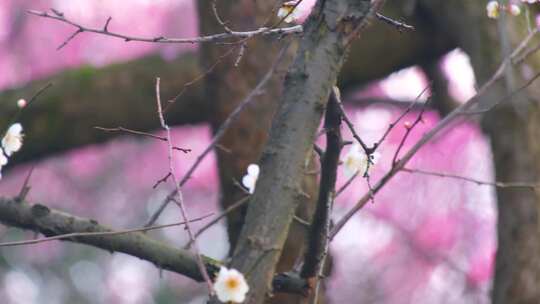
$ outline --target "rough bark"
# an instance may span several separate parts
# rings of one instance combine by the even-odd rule
[[[222,207],[226,208],[238,201],[244,194],[234,182],[241,180],[249,163],[257,163],[263,147],[267,140],[271,119],[277,107],[283,79],[283,71],[290,61],[295,50],[293,45],[288,51],[279,70],[279,74],[274,76],[264,89],[264,93],[259,95],[238,117],[228,128],[219,144],[220,148],[216,150],[220,180],[221,200]],[[256,40],[248,42],[248,46],[237,67],[233,67],[238,55],[237,51],[227,58],[221,58],[222,63],[207,76],[205,81],[206,99],[215,101],[212,115],[209,121],[215,133],[234,109],[257,84],[272,64],[277,53],[287,42],[279,42],[271,38],[256,38]],[[218,11],[221,18],[232,21],[227,25],[235,29],[249,29],[261,26],[271,13],[274,2],[270,1],[261,2],[245,1],[219,1]],[[306,227],[295,222],[284,253],[277,268],[279,272],[290,271],[303,253],[305,240]],[[310,196],[302,199],[298,209],[298,216],[309,221],[314,204],[313,199],[316,194],[316,175],[310,175],[303,178],[303,191]],[[211,1],[198,1],[198,8],[200,19],[200,33],[210,33],[223,31],[223,27],[216,20],[212,12]],[[235,248],[244,220],[247,206],[227,215],[227,225],[231,254]],[[225,47],[209,44],[201,46],[201,64],[204,69],[223,56],[230,46]],[[302,296],[286,294],[279,294],[269,303],[297,303]]]
[[[498,243],[492,297],[492,303],[517,304],[540,303],[540,225],[538,217],[540,210],[540,193],[525,189],[497,188],[498,223],[497,227]],[[534,83],[524,93],[504,102],[485,114],[482,119],[482,127],[490,139],[494,160],[497,181],[511,181],[536,182],[540,179],[540,109],[538,95],[540,84]],[[497,29],[497,22],[485,17],[485,3],[473,1],[452,2],[448,1],[425,1],[421,4],[427,8],[438,25],[440,31],[449,33],[451,37],[470,57],[478,82],[482,83],[488,79],[502,60],[501,41],[505,36],[514,48],[527,34],[524,18],[506,18],[506,24],[502,27],[506,33],[501,37]],[[506,75],[507,79],[491,90],[483,102],[487,106],[525,82],[526,69],[536,72],[540,71],[540,55],[535,55],[527,60],[527,64]]]
[[[335,84],[351,39],[364,23],[371,1],[336,1],[319,1],[305,24],[305,31],[295,58],[287,74],[279,108],[273,122],[268,141],[260,161],[262,174],[252,199],[249,204],[245,222],[232,259],[232,266],[246,274],[250,289],[246,303],[262,303],[271,290],[270,284],[285,242],[296,208],[304,196],[301,183],[306,173],[307,165],[312,153],[312,147],[318,126],[332,87]]]
[[[131,255],[154,264],[159,268],[179,274],[200,282],[204,280],[197,263],[196,257],[192,252],[171,246],[161,241],[150,238],[147,234],[140,232],[128,232],[116,230],[99,223],[95,220],[76,216],[38,204],[33,204],[15,199],[7,199],[0,197],[0,223],[13,227],[34,231],[49,237],[71,235],[62,239],[68,241],[88,245],[108,251],[112,253],[119,252]],[[296,276],[277,275],[273,281],[277,290],[284,292],[301,294],[305,292],[306,281]],[[220,271],[221,262],[202,256],[209,275],[214,276]],[[91,233],[95,235],[82,235]]]
[[[90,245],[111,252],[122,252],[148,261],[160,268],[182,274],[197,281],[204,281],[197,265],[195,255],[188,251],[175,248],[165,243],[152,239],[142,232],[135,233],[101,236],[85,236],[69,238],[69,241]],[[115,231],[111,228],[100,224],[96,220],[82,218],[49,208],[43,205],[37,204],[32,205],[27,202],[22,202],[14,199],[10,200],[0,197],[0,222],[6,225],[34,231],[47,236],[52,236],[75,233],[98,233]],[[219,270],[219,262],[205,257],[208,271],[214,275]]]

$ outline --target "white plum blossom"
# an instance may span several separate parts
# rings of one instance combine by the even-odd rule
[[[16,123],[11,125],[2,140],[1,143],[5,153],[7,156],[11,156],[15,152],[19,151],[22,146],[23,136],[22,132],[23,130],[21,123]]]
[[[256,164],[250,164],[247,169],[247,173],[242,179],[242,184],[248,189],[250,194],[253,194],[255,190],[255,186],[260,172],[260,167]]]
[[[486,7],[488,17],[493,19],[497,19],[500,15],[501,10],[503,10],[507,11],[510,15],[517,16],[521,14],[521,9],[519,5],[515,4],[501,5],[498,1],[492,0],[494,1],[489,1]],[[520,2],[533,3],[538,2],[538,0],[523,0]]]
[[[17,102],[17,107],[19,108],[23,108],[27,105],[27,101],[24,99],[19,99]]]
[[[241,303],[245,300],[247,292],[249,291],[249,287],[242,273],[234,269],[228,269],[222,266],[214,284],[214,290],[219,301],[226,303],[226,302]]]
[[[345,176],[349,178],[358,172],[358,173],[363,174],[368,170],[368,159],[365,152],[361,148],[358,144],[352,144],[354,145],[350,148],[343,161],[344,168],[344,172]],[[375,152],[370,155],[371,163],[370,165],[373,165],[377,163],[380,157],[380,153]]]
[[[0,150],[0,180],[2,177],[2,172],[1,174],[2,168],[3,166],[7,165],[8,161],[8,158],[5,156],[3,151],[1,147]]]
[[[498,2],[496,1],[490,1],[489,3],[488,1],[486,8],[488,17],[494,19],[498,18],[500,14],[500,6]]]
[[[518,5],[512,4],[511,4],[508,9],[508,11],[509,11],[511,15],[516,16],[520,15],[521,11],[520,7]]]
[[[285,18],[283,22],[290,23],[295,22],[300,16],[299,10],[297,5],[298,1],[289,1],[282,4],[277,13],[278,18]]]

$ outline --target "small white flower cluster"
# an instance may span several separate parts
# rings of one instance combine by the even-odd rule
[[[242,179],[242,183],[248,190],[250,194],[253,194],[255,190],[255,186],[260,172],[260,167],[256,164],[250,164],[247,169],[247,173]]]
[[[521,8],[517,5],[516,4],[502,5],[497,1],[493,0],[488,2],[486,7],[487,13],[488,18],[497,19],[500,15],[501,10],[505,10],[510,14],[514,16],[518,16],[521,12]],[[521,0],[522,2],[533,3],[538,2],[538,0]]]
[[[295,0],[297,1],[289,1],[282,4],[277,13],[278,18],[285,18],[283,21],[287,23],[291,23],[294,22],[299,19],[300,15],[299,10],[297,5],[298,5],[299,0]]]
[[[226,303],[230,302],[237,303],[241,303],[245,301],[246,295],[249,290],[249,287],[242,273],[234,269],[228,269],[222,266],[214,284],[214,290],[219,301]]]
[[[371,167],[377,163],[380,157],[380,153],[376,152],[372,153],[369,157],[369,161],[365,153],[358,144],[355,143],[349,150],[345,157],[343,161],[344,169],[344,173],[346,177],[351,178],[355,173],[366,174],[369,165]]]
[[[2,176],[1,171],[2,167],[8,163],[8,158],[14,153],[20,150],[22,146],[23,140],[23,133],[22,135],[23,128],[20,123],[15,123],[9,127],[6,133],[1,141],[0,154],[0,180]]]

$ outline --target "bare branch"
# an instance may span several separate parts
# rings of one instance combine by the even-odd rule
[[[201,255],[197,245],[195,237],[189,224],[189,217],[183,201],[183,197],[173,166],[174,161],[173,144],[170,128],[165,121],[162,109],[160,93],[160,78],[156,78],[156,100],[159,119],[162,127],[166,133],[166,139],[168,150],[169,172],[172,180],[175,186],[175,195],[178,200],[174,200],[179,208],[185,224],[186,231],[191,242],[193,242],[193,247],[196,255],[199,268],[208,287],[210,294],[213,294],[213,285],[209,275],[206,269]]]
[[[367,25],[369,17],[374,13],[369,0],[326,0],[317,2],[305,24],[306,30],[294,60],[288,71],[278,109],[273,119],[269,137],[259,163],[262,173],[257,182],[257,186],[248,207],[247,214],[233,256],[231,266],[245,274],[250,288],[245,303],[261,303],[268,294],[271,281],[297,207],[303,192],[299,181],[305,177],[306,156],[311,155],[317,130],[333,86],[344,61],[344,55],[352,40]],[[328,30],[329,24],[332,30]]]
[[[107,132],[124,132],[130,134],[144,136],[163,141],[167,141],[167,138],[165,137],[158,136],[154,134],[146,132],[134,130],[122,127],[110,128],[108,128],[96,126],[95,129]],[[191,149],[182,148],[174,146],[172,148],[175,150],[177,150],[187,154],[188,153],[192,151]]]
[[[222,20],[218,12],[217,5],[217,0],[212,0],[212,10],[217,22],[220,24],[227,33],[232,33],[233,31],[227,26],[225,21]]]
[[[57,240],[66,240],[79,238],[84,237],[108,236],[112,236],[131,233],[138,232],[143,232],[160,229],[185,225],[188,222],[178,222],[175,223],[138,228],[129,229],[113,231],[95,232],[77,232],[58,235],[42,238],[30,240],[9,242],[0,243],[0,247],[8,247],[26,245],[37,244]],[[196,218],[189,220],[189,223],[200,221],[207,218],[213,214],[211,213],[206,215]]]
[[[301,277],[306,278],[308,282],[310,290],[318,290],[319,280],[318,278],[324,263],[328,250],[328,237],[330,230],[330,215],[335,196],[335,185],[337,177],[337,170],[339,163],[339,159],[342,147],[341,128],[342,115],[338,100],[339,91],[335,86],[331,94],[327,105],[324,126],[326,130],[327,147],[322,162],[318,201],[309,232],[308,245],[305,255],[304,262],[301,272]]]
[[[40,95],[41,95],[53,85],[52,83],[48,83],[33,94],[32,96],[28,101],[25,107],[19,108],[17,112],[14,115],[9,122],[7,126],[11,125],[16,122],[18,121],[24,110],[34,103]]]
[[[160,241],[151,238],[141,232],[129,231],[116,231],[109,227],[99,224],[95,220],[79,217],[38,204],[31,205],[25,201],[21,202],[15,199],[8,199],[0,197],[0,223],[8,226],[35,231],[49,237],[62,236],[62,240],[88,245],[111,252],[121,252],[136,257],[154,264],[160,269],[168,270],[182,275],[199,282],[205,281],[198,267],[195,255],[187,250],[178,249]],[[305,280],[295,276],[275,275],[275,291],[299,294],[304,294]],[[218,272],[222,262],[203,256],[205,268],[213,278]],[[140,228],[141,229],[162,229],[159,226]],[[72,237],[66,237],[69,233]]]
[[[378,141],[374,144],[374,149],[377,149],[384,141],[394,127],[409,113],[419,104],[418,102],[420,99],[427,91],[431,86],[431,84],[428,84],[418,95],[413,102],[409,104],[409,105],[400,115],[396,120],[389,124],[388,128]],[[428,102],[423,102],[425,103],[421,105],[421,112],[425,111],[428,106]]]
[[[101,28],[93,28],[84,26],[74,21],[67,19],[63,13],[52,9],[53,14],[44,11],[28,10],[29,14],[45,18],[57,20],[77,28],[77,30],[64,41],[58,48],[59,50],[66,45],[74,38],[78,35],[84,32],[89,32],[121,39],[127,42],[133,41],[153,43],[169,43],[184,44],[207,43],[212,42],[216,43],[225,42],[234,39],[241,39],[250,38],[261,35],[284,35],[302,33],[303,29],[301,25],[282,28],[272,28],[262,27],[256,30],[239,32],[235,31],[191,38],[169,38],[161,36],[151,38],[143,37],[131,36],[115,32],[111,32],[108,28],[111,18],[107,19],[105,25]]]
[[[415,30],[414,26],[412,26],[403,22],[398,21],[383,15],[379,13],[376,13],[376,15],[377,19],[382,21],[387,24],[397,28],[398,31],[402,32],[406,30],[410,31]]]
[[[473,183],[480,185],[490,186],[502,188],[524,188],[535,189],[540,188],[540,182],[530,183],[532,182],[503,182],[497,181],[493,182],[485,181],[469,177],[454,174],[438,172],[428,171],[425,170],[408,168],[405,167],[401,170],[404,172],[416,174],[428,175],[433,176],[444,178],[448,178],[460,180]]]
[[[253,90],[246,97],[228,117],[216,133],[210,143],[202,153],[197,158],[193,164],[188,170],[179,183],[179,187],[181,187],[186,183],[205,157],[214,149],[225,133],[227,129],[247,105],[253,101],[257,95],[261,94],[263,89],[269,81],[281,62],[288,48],[288,45],[282,49],[269,70]],[[156,211],[150,218],[146,225],[147,226],[153,225],[169,203],[176,194],[176,190],[169,194]]]
[[[208,229],[217,223],[223,218],[229,214],[230,213],[239,208],[249,201],[249,196],[245,196],[225,209],[224,211],[209,222],[195,233],[195,238],[197,238],[198,237]],[[185,248],[188,249],[193,245],[192,241],[191,240],[186,244]]]
[[[423,107],[420,111],[415,120],[410,126],[406,126],[406,131],[399,144],[395,152],[391,163],[393,167],[397,162],[399,154],[412,130],[421,122],[423,122],[423,115],[425,112],[426,107]],[[425,106],[428,102],[426,100]]]
[[[367,146],[360,137],[356,131],[353,124],[346,114],[346,113],[340,100],[340,97],[336,97],[338,98],[338,103],[343,121],[345,122],[352,134],[355,139],[361,146],[364,151],[368,156],[373,153],[374,149]]]
[[[450,113],[440,121],[415,144],[411,148],[402,158],[395,163],[392,167],[377,183],[373,188],[373,193],[376,194],[390,180],[399,172],[403,169],[408,162],[422,147],[450,125],[459,117],[471,109],[471,107],[478,105],[482,96],[498,81],[502,78],[505,70],[511,67],[514,58],[520,54],[527,46],[527,44],[538,31],[537,29],[525,38],[508,58],[505,58],[491,78],[477,91],[477,94],[461,105]],[[372,194],[368,193],[361,198],[352,209],[347,212],[336,224],[332,230],[329,238],[333,239],[339,231],[343,228],[350,218],[368,202]],[[535,76],[526,82],[528,84],[532,83],[538,76]]]

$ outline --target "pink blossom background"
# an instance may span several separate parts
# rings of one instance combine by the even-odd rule
[[[332,277],[328,279],[328,292],[332,303],[488,303],[495,247],[494,189],[458,180],[400,172],[376,197],[374,202],[359,212],[347,225],[332,244],[335,268]],[[26,9],[46,10],[51,6],[83,24],[101,27],[109,16],[113,17],[109,29],[139,36],[167,36],[188,37],[197,35],[194,1],[133,0],[128,3],[117,0],[0,0],[0,88],[10,88],[68,68],[86,64],[100,66],[157,53],[170,60],[183,52],[197,50],[193,45],[158,45],[123,41],[86,33],[75,39],[59,52],[55,48],[74,31],[72,27],[24,14]],[[104,144],[85,147],[32,164],[25,164],[7,172],[0,182],[0,196],[16,195],[31,167],[35,166],[28,199],[81,216],[97,219],[101,223],[120,228],[139,227],[171,189],[170,185],[160,185],[155,191],[151,186],[168,172],[166,145],[158,142],[129,136]],[[0,297],[8,303],[205,303],[204,286],[170,273],[161,272],[149,263],[121,254],[112,254],[81,245],[59,242],[50,242],[31,246],[0,249]],[[491,180],[493,175],[489,147],[476,125],[462,124],[454,126],[422,149],[412,160],[408,167]],[[191,217],[218,211],[219,192],[215,159],[213,155],[206,159],[183,190]],[[373,104],[366,108],[350,106],[348,111],[362,137],[368,142],[376,141],[402,109]],[[373,94],[412,100],[426,85],[425,77],[417,67],[395,73],[359,95]],[[207,126],[175,128],[173,135],[176,145],[193,149],[191,154],[176,153],[174,163],[179,175],[183,174],[210,141]],[[451,81],[450,93],[458,100],[464,100],[474,94],[474,79],[466,56],[456,49],[442,63]],[[224,259],[229,246],[223,222],[202,235],[198,242],[204,254]],[[397,125],[381,148],[382,158],[372,172],[372,182],[376,182],[390,167],[392,157],[405,131],[404,125]],[[368,190],[365,180],[359,178],[338,199],[333,217],[337,220]],[[150,233],[178,247],[186,243],[188,237],[180,227]],[[436,113],[429,112],[407,141],[404,151],[440,119]],[[33,238],[31,233],[1,226],[0,242]],[[171,205],[160,219],[160,224],[180,221],[179,211]],[[413,121],[418,113],[411,113],[403,121]],[[344,184],[345,178],[340,174],[338,184]]]

